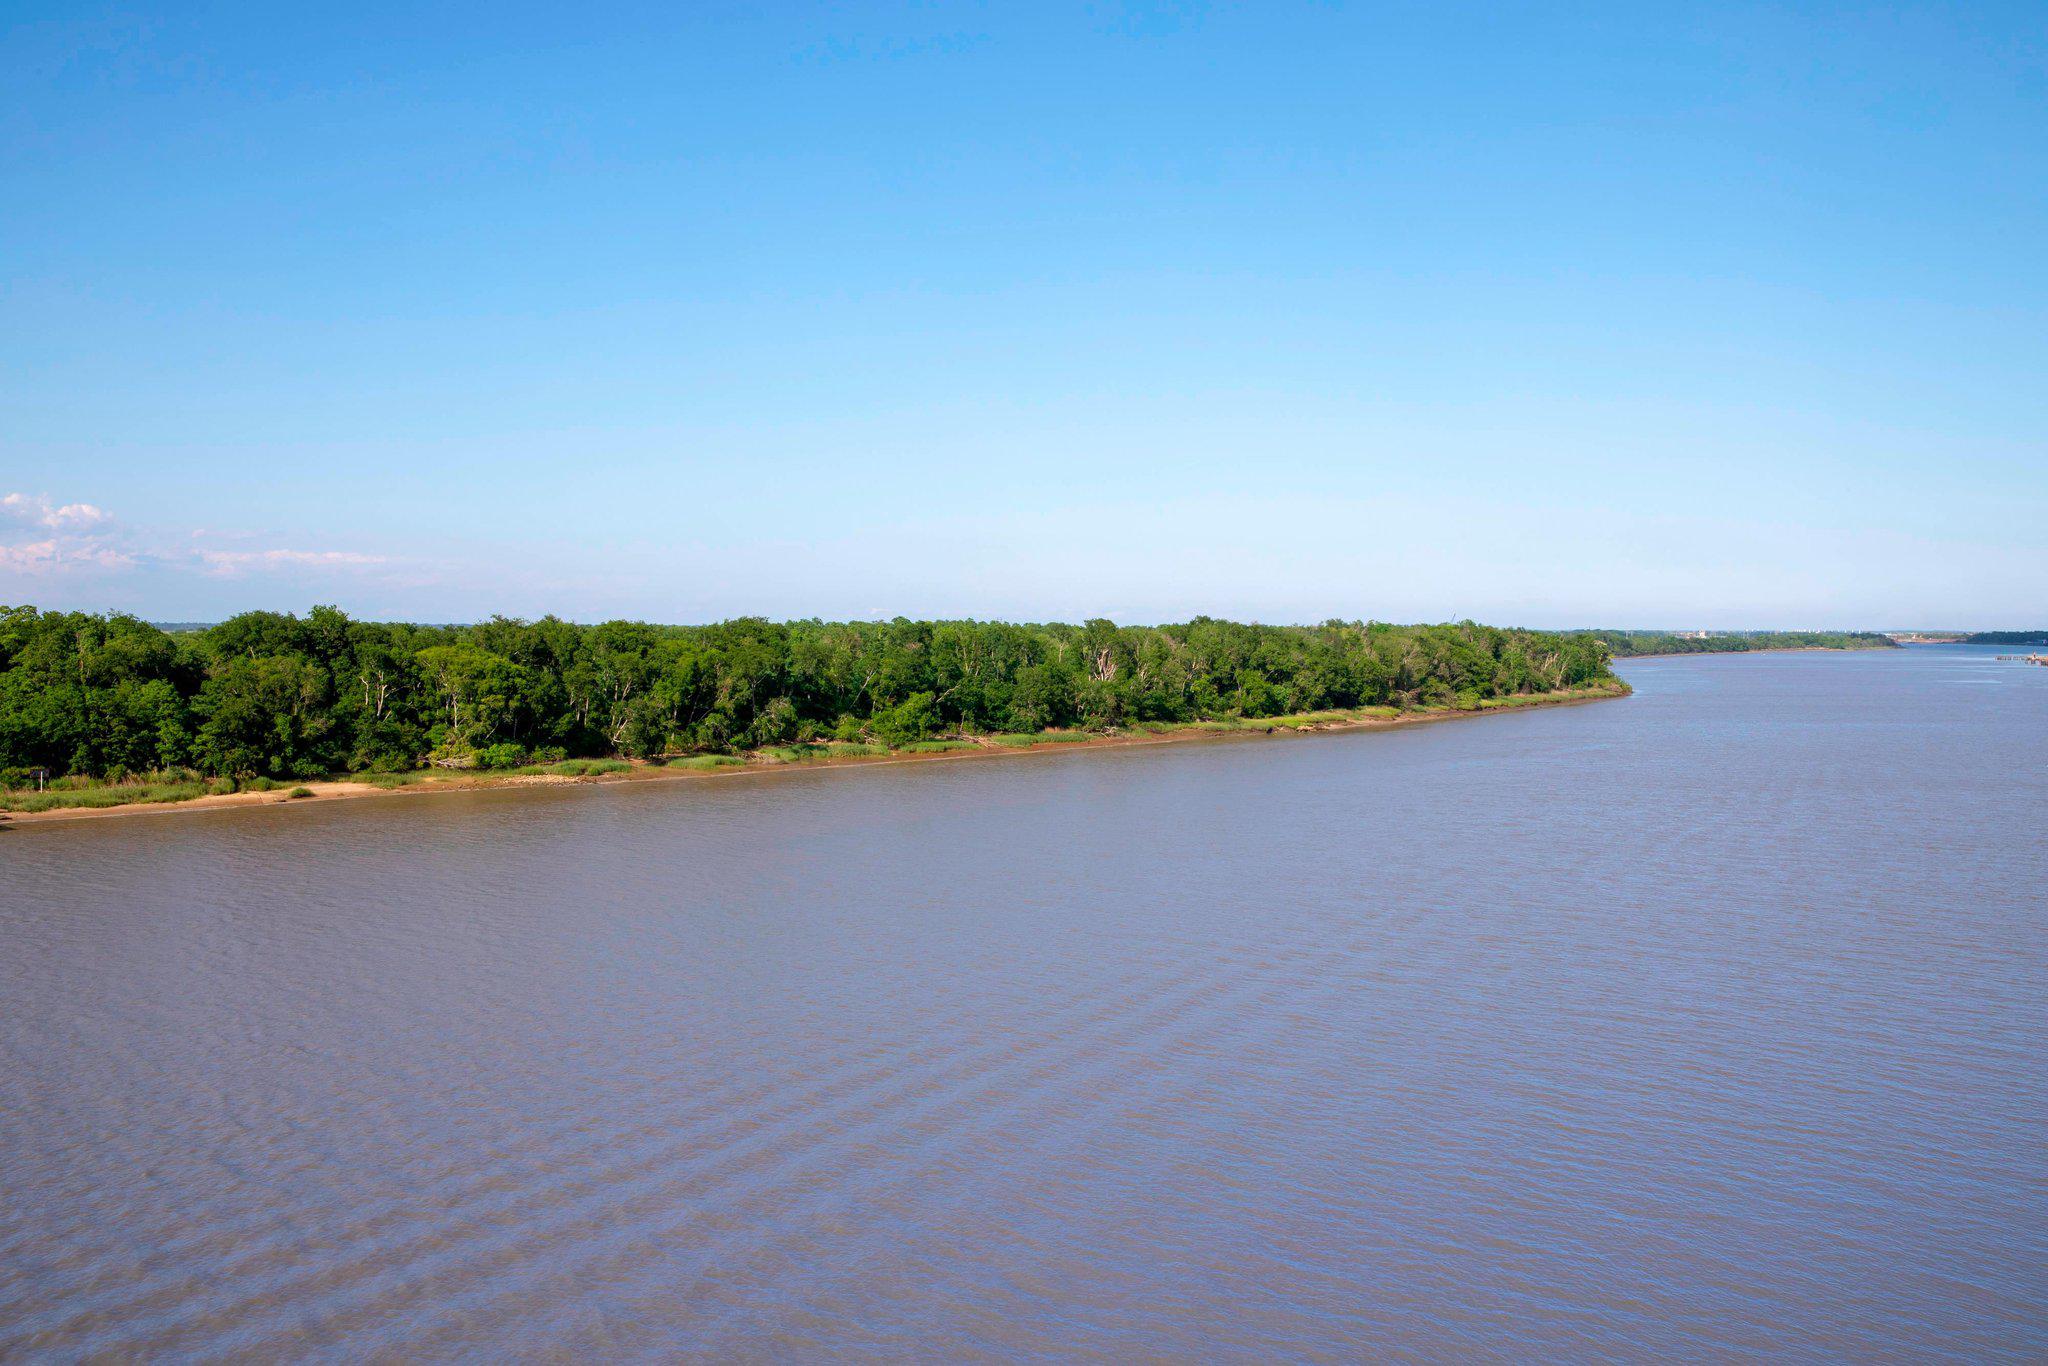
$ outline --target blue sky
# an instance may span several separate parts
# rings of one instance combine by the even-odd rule
[[[1538,625],[2041,625],[2048,609],[2048,20],[2039,4],[1843,6],[1037,5],[525,7],[7,7],[0,32],[0,600],[191,619],[329,601],[374,616],[916,616],[1477,619]]]

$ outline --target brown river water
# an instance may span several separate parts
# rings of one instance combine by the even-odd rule
[[[1626,663],[1635,698],[1422,727],[683,782],[358,801],[41,825],[0,832],[0,1357],[771,1358],[2048,1357],[2048,672],[1956,646],[1877,653],[1687,658]]]

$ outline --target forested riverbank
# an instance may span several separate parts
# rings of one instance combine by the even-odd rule
[[[1258,626],[1204,619],[1162,627],[974,622],[776,623],[750,618],[703,626],[496,620],[461,627],[362,622],[326,606],[304,615],[252,612],[198,631],[170,633],[129,616],[49,612],[0,607],[0,786],[20,790],[37,768],[55,779],[155,777],[161,784],[242,785],[343,774],[397,775],[422,770],[505,770],[591,758],[716,758],[798,746],[894,751],[970,736],[1019,736],[1273,718],[1373,708],[1475,710],[1503,700],[1619,685],[1594,638],[1460,624],[1420,626],[1333,622],[1311,627]]]
[[[2005,645],[2048,645],[2048,629],[2038,630],[1989,631],[1971,633],[1961,637],[1962,643]]]
[[[1606,648],[1613,659],[1662,655],[1788,650],[1856,650],[1897,648],[1897,642],[1880,632],[1734,632],[1691,635],[1660,631],[1596,630],[1571,634],[1596,640]]]
[[[641,759],[586,759],[524,765],[509,770],[435,769],[404,773],[363,773],[293,780],[202,778],[193,773],[132,775],[113,780],[66,777],[42,792],[0,790],[0,818],[51,819],[292,802],[302,798],[417,796],[495,789],[734,776],[889,763],[921,763],[1231,738],[1251,739],[1437,722],[1498,712],[1577,704],[1625,696],[1631,689],[1618,679],[1568,689],[1408,707],[1367,707],[1254,718],[1237,717],[1185,722],[1134,722],[1097,731],[1066,729],[933,738],[892,748],[874,743],[826,741],[797,742],[748,750]]]

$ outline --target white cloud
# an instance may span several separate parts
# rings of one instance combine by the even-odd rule
[[[95,577],[137,571],[171,574],[195,573],[213,577],[237,578],[261,573],[360,572],[374,570],[389,563],[386,557],[349,550],[278,548],[222,550],[196,548],[189,543],[196,535],[169,537],[126,526],[96,505],[82,502],[59,503],[45,495],[10,492],[0,496],[0,573],[43,579],[71,575]]]
[[[139,563],[136,553],[111,539],[110,519],[100,508],[86,503],[57,504],[45,496],[12,492],[0,496],[0,569],[31,577],[47,577],[74,570],[103,572],[127,569]],[[17,527],[35,539],[20,539]]]
[[[111,520],[102,509],[88,503],[55,504],[46,496],[12,492],[0,497],[0,508],[13,520],[53,530],[81,530],[97,526]]]
[[[47,539],[42,541],[13,545],[0,545],[0,565],[25,573],[40,573],[57,564],[58,550],[55,540]]]
[[[67,545],[53,538],[34,542],[0,545],[0,566],[27,575],[40,576],[72,568],[111,570],[132,568],[140,562],[138,557],[112,547]]]
[[[252,569],[294,567],[352,568],[380,566],[388,563],[387,557],[346,551],[316,551],[279,548],[251,551],[200,550],[196,554],[208,573],[224,576],[239,575]]]

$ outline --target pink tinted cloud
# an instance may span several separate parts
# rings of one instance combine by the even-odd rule
[[[356,573],[372,571],[391,563],[383,556],[348,550],[281,547],[231,550],[203,549],[189,545],[190,538],[168,538],[126,526],[97,506],[86,502],[59,503],[46,495],[10,492],[0,496],[0,572],[42,579],[74,574],[95,576],[144,570],[166,574],[189,573],[232,578],[257,574],[318,571]]]

